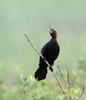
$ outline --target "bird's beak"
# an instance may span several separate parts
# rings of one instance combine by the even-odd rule
[[[50,28],[51,28],[49,24],[49,31],[48,31],[50,34]]]

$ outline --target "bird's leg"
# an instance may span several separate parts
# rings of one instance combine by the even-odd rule
[[[53,69],[51,65],[49,65],[49,70],[53,72]],[[46,59],[43,55],[42,58],[45,63],[46,61]]]
[[[53,69],[52,66],[49,66],[49,71],[50,69],[53,73]]]
[[[46,61],[46,59],[43,55],[42,58],[45,63]]]

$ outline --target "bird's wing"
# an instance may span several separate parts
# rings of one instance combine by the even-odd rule
[[[45,44],[41,50],[42,55],[45,56],[46,53],[48,49],[49,42]]]
[[[46,43],[41,50],[41,52],[44,58],[45,57],[46,59],[47,56],[48,44],[49,43]],[[39,62],[39,66],[42,67],[47,67],[47,65],[40,56]]]

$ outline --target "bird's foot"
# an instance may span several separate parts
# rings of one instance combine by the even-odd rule
[[[46,62],[46,58],[44,57],[42,58],[44,62]]]
[[[49,66],[49,71],[50,69],[53,73],[53,69],[52,66]]]

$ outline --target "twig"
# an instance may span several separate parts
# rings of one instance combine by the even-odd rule
[[[67,85],[67,84],[66,80],[65,80],[62,72],[59,66],[57,64],[57,67],[61,75],[62,79],[63,80],[66,87],[69,93],[70,91],[70,90],[68,86],[69,86],[71,85]],[[69,74],[67,70],[68,75],[67,73],[68,79],[68,83],[70,84],[69,78]],[[72,100],[71,96],[69,96],[69,99]]]
[[[67,72],[68,82],[68,88],[70,91],[70,81],[69,70],[67,68]]]
[[[42,60],[44,58],[42,54],[36,49],[28,37],[26,33],[25,32],[25,36],[32,47],[39,55],[41,58],[42,56]],[[61,89],[63,94],[65,95],[64,90],[63,92],[63,88],[58,77],[56,75],[54,71],[51,71],[53,74],[59,85]],[[47,62],[49,61],[45,60],[46,64],[50,67],[51,65]]]
[[[70,86],[70,81],[69,70],[67,68],[67,72],[68,82],[68,92],[70,92],[71,84]],[[72,100],[71,96],[69,96],[69,99]]]
[[[84,88],[83,86],[82,92],[80,96],[80,98],[83,96],[84,92]]]
[[[57,64],[57,67],[61,75],[62,79],[63,80],[66,87],[68,89],[67,83],[64,78],[63,74],[59,66]]]

